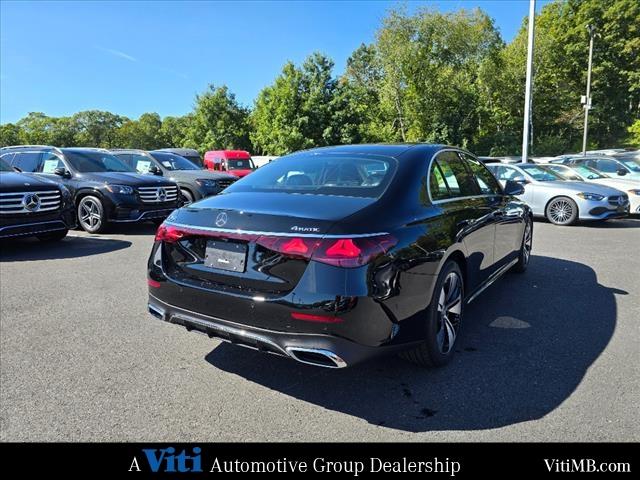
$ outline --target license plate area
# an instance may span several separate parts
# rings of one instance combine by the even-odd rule
[[[208,240],[206,246],[204,262],[205,267],[241,273],[245,271],[247,254],[247,245],[233,242],[227,242],[215,240]]]

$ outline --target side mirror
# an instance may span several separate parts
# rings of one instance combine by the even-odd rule
[[[70,172],[63,167],[57,167],[59,168],[55,168],[53,173],[64,178],[71,178],[71,176]]]
[[[617,175],[622,176],[628,175],[626,174],[628,173],[624,168],[623,170],[622,168],[617,170]]]
[[[530,183],[523,177],[517,177],[513,179],[514,182],[519,184],[521,185],[525,185],[528,183]]]
[[[507,180],[505,185],[504,190],[505,195],[517,196],[525,193],[525,188],[523,184],[517,181]]]
[[[160,168],[155,165],[151,165],[149,169],[149,173],[154,174],[152,175],[162,176],[162,172]]]

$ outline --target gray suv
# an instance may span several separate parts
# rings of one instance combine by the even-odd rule
[[[183,157],[167,151],[148,151],[133,149],[115,149],[110,151],[121,160],[140,173],[159,175],[177,183],[180,188],[183,204],[186,205],[212,195],[216,195],[238,179],[233,175],[205,170]]]

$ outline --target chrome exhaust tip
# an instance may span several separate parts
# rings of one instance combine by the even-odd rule
[[[161,320],[165,320],[165,311],[162,309],[154,305],[150,304],[148,304],[148,312],[155,317]]]
[[[286,350],[289,356],[298,362],[326,368],[343,368],[347,366],[347,363],[339,356],[333,352],[325,349],[320,349],[296,347],[287,347]]]

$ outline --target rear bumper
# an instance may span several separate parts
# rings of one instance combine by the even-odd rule
[[[318,334],[281,332],[234,323],[229,321],[205,315],[168,304],[150,294],[148,306],[149,313],[160,320],[185,327],[189,331],[194,331],[231,343],[260,351],[290,358],[299,362],[327,368],[343,368],[382,354],[397,351],[398,346],[375,347],[362,345],[337,336]]]

